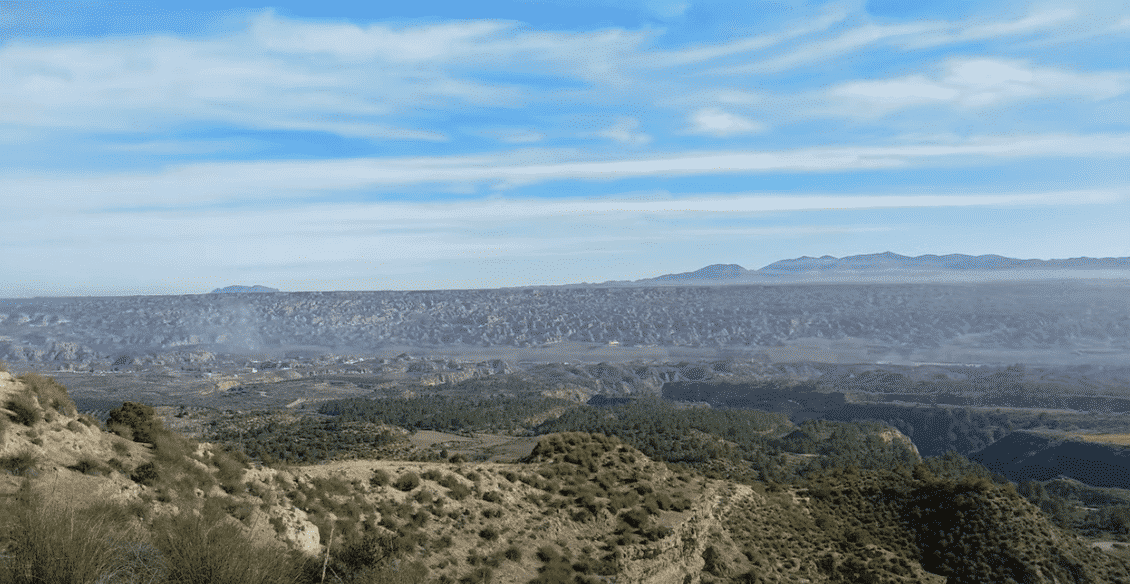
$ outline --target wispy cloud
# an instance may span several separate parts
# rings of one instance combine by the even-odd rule
[[[648,54],[646,60],[641,60],[641,66],[667,67],[701,63],[712,60],[761,50],[780,45],[788,41],[816,33],[825,31],[848,18],[851,13],[842,6],[828,5],[820,15],[784,25],[783,30],[769,34],[758,35],[725,43],[698,45],[671,51],[656,51]]]
[[[442,130],[410,125],[428,123],[418,112],[487,107],[515,108],[536,96],[536,85],[478,80],[485,73],[525,71],[531,65],[573,79],[604,83],[622,78],[617,66],[647,35],[616,30],[573,34],[522,31],[515,22],[469,21],[404,26],[313,23],[287,20],[268,12],[255,16],[245,34],[198,39],[163,36],[97,39],[74,42],[11,42],[0,46],[0,69],[5,70],[5,83],[0,85],[0,125],[117,132],[155,132],[194,123],[222,123],[244,128],[327,132],[351,137],[431,141],[448,139]]]
[[[1036,67],[1023,60],[983,58],[949,60],[941,77],[933,79],[919,75],[879,81],[856,81],[840,85],[828,91],[832,96],[865,103],[868,107],[862,110],[855,106],[842,108],[845,113],[867,115],[875,112],[927,104],[950,104],[966,108],[993,105],[1001,102],[1069,95],[1095,100],[1107,99],[1125,93],[1130,87],[1130,72],[1077,73],[1050,67]]]
[[[505,143],[516,144],[521,144],[538,142],[545,139],[545,134],[529,128],[491,128],[471,132],[473,133],[491,138]]]
[[[638,119],[629,117],[625,117],[620,119],[616,124],[606,129],[597,132],[596,135],[610,139],[621,144],[640,146],[648,144],[652,138],[646,133],[640,130],[640,123]]]
[[[764,125],[751,119],[715,108],[703,108],[693,113],[689,120],[691,133],[705,134],[720,137],[725,137],[759,132],[764,130]]]
[[[980,137],[956,143],[880,146],[817,148],[756,152],[744,151],[687,152],[670,155],[604,160],[574,160],[577,153],[547,150],[469,157],[433,157],[299,161],[220,162],[180,165],[157,172],[139,172],[76,176],[0,176],[0,191],[18,194],[8,207],[13,211],[38,208],[54,203],[54,207],[110,208],[121,206],[176,206],[227,201],[308,197],[312,194],[433,183],[473,183],[526,185],[558,180],[613,180],[657,176],[713,176],[740,173],[793,172],[824,172],[902,168],[933,163],[981,163],[986,157],[1009,159],[1033,157],[1105,157],[1130,155],[1130,134],[1098,134],[1090,135],[1047,135],[1007,137]],[[539,162],[571,157],[573,161]]]
[[[225,140],[151,140],[142,142],[122,143],[105,143],[100,145],[101,149],[110,152],[155,154],[160,155],[186,155],[211,154],[252,151],[263,147],[263,142],[247,139],[236,138]]]
[[[719,75],[780,72],[800,66],[819,62],[857,52],[873,46],[890,46],[919,49],[935,46],[1009,37],[1051,30],[1076,16],[1076,11],[1068,8],[1058,8],[1031,13],[1017,19],[983,23],[979,20],[953,22],[938,20],[885,24],[864,21],[837,35],[792,47],[778,55],[760,59],[752,63],[712,68],[707,73]]]
[[[751,64],[716,68],[706,71],[712,74],[774,73],[858,50],[881,41],[895,37],[917,35],[944,27],[944,23],[923,23],[884,25],[868,24],[859,26],[836,37],[805,44],[781,55],[755,62]]]
[[[1077,10],[1070,8],[1054,8],[1032,13],[1015,20],[955,27],[951,30],[933,32],[899,39],[898,45],[909,48],[917,48],[1027,34],[1050,30],[1077,16]]]

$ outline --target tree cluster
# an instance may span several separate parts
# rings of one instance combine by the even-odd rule
[[[249,456],[266,464],[280,462],[290,464],[313,464],[337,458],[351,458],[367,454],[372,454],[374,450],[403,441],[403,437],[384,429],[374,428],[371,424],[351,422],[332,418],[304,418],[291,422],[271,422],[246,428],[229,425],[214,424],[210,436],[211,440],[238,447]]]
[[[336,417],[342,422],[359,422],[389,424],[409,429],[451,432],[472,432],[512,433],[522,430],[523,420],[541,417],[554,408],[575,405],[567,400],[545,398],[535,399],[500,396],[486,398],[469,396],[459,397],[440,395],[432,395],[409,398],[388,398],[376,399],[356,398],[328,401],[319,407],[319,413]]]

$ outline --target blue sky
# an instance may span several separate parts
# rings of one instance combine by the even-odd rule
[[[230,284],[261,284],[289,291],[477,288],[637,279],[729,262],[756,269],[779,259],[808,255],[990,253],[1025,258],[1130,256],[1130,14],[1123,2],[778,2],[663,0],[328,2],[255,5],[215,2],[0,2],[0,196],[4,211],[0,297],[199,293]]]

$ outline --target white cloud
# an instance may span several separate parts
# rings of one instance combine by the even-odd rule
[[[1077,16],[1077,11],[1070,8],[1057,8],[1029,14],[1016,20],[961,27],[957,26],[950,30],[900,38],[897,44],[909,48],[920,48],[948,44],[1020,35],[1046,30],[1055,30],[1062,27],[1062,23]]]
[[[1054,35],[1063,35],[1064,23],[1076,19],[1078,11],[1071,8],[1056,8],[1031,13],[1017,19],[984,23],[981,18],[953,22],[939,20],[892,24],[877,24],[873,22],[864,22],[835,37],[817,40],[788,48],[779,55],[740,65],[718,67],[707,70],[710,74],[728,75],[750,73],[769,73],[787,70],[857,51],[875,45],[884,44],[905,48],[921,48],[1018,36],[1046,31]]]
[[[203,211],[113,211],[94,213],[75,211],[13,223],[9,232],[12,241],[26,247],[38,247],[45,242],[71,241],[78,248],[96,241],[103,244],[133,244],[140,241],[171,243],[186,239],[225,239],[226,235],[236,234],[249,243],[265,238],[333,239],[380,236],[414,240],[425,239],[443,231],[469,229],[486,234],[502,224],[513,224],[515,230],[529,220],[551,220],[562,226],[561,220],[573,219],[623,221],[624,215],[758,214],[789,211],[998,206],[1047,206],[1107,204],[1130,199],[1124,190],[1112,189],[1005,193],[996,192],[925,195],[879,195],[732,193],[725,194],[703,193],[661,199],[641,200],[637,197],[542,199],[499,199],[434,202],[315,203],[283,207],[251,208],[226,208]]]
[[[651,136],[646,133],[639,130],[640,124],[639,119],[628,117],[624,117],[611,127],[596,133],[596,135],[608,138],[622,144],[637,146],[647,145],[652,140]]]
[[[739,115],[731,113],[715,108],[703,108],[691,115],[689,120],[691,125],[690,132],[710,135],[718,137],[727,137],[736,135],[760,132],[764,130],[764,125],[760,123]]]
[[[545,134],[529,128],[493,128],[479,131],[475,133],[506,143],[518,144],[538,142],[545,139]]]
[[[323,54],[350,61],[367,61],[378,59],[382,61],[416,63],[432,61],[445,62],[474,51],[483,40],[512,28],[515,23],[482,20],[408,26],[398,28],[383,24],[372,24],[364,28],[350,23],[309,23],[279,18],[270,10],[254,18],[250,28],[250,36],[261,46],[272,51],[304,55]]]
[[[520,107],[546,93],[535,81],[484,82],[494,72],[519,81],[527,72],[589,82],[597,87],[626,83],[624,64],[655,31],[633,32],[613,29],[578,33],[531,31],[509,21],[464,21],[430,24],[356,26],[352,24],[293,21],[267,11],[251,20],[246,30],[223,36],[187,38],[156,35],[42,42],[14,41],[0,45],[0,66],[5,78],[0,87],[0,124],[16,128],[47,128],[105,132],[153,133],[194,123],[225,124],[242,128],[322,131],[353,137],[440,141],[448,139],[443,132],[417,125],[414,120],[436,120],[432,112],[465,112],[472,108]]]
[[[123,152],[144,154],[167,155],[206,154],[232,152],[245,152],[261,148],[264,144],[256,140],[242,139],[229,139],[227,140],[155,140],[132,143],[104,143],[100,145],[100,149],[111,152]]]
[[[860,109],[854,106],[841,108],[847,115],[868,115],[889,110],[925,104],[952,104],[963,107],[982,107],[1002,102],[1062,95],[1072,95],[1095,100],[1107,99],[1121,94],[1130,89],[1130,74],[1121,72],[1078,73],[1047,67],[1034,67],[1026,61],[986,58],[950,60],[945,67],[945,73],[936,79],[915,75],[890,80],[849,82],[831,89],[829,93],[832,98],[843,98],[868,104],[872,109]]]
[[[842,6],[832,5],[825,8],[824,13],[812,18],[806,18],[795,23],[786,24],[780,32],[744,38],[726,43],[693,46],[671,51],[658,51],[649,53],[646,57],[646,61],[641,61],[640,66],[649,66],[666,67],[699,63],[724,57],[766,49],[806,35],[824,31],[845,20],[849,13]]]
[[[729,75],[755,73],[768,73],[786,70],[801,65],[823,60],[830,57],[854,51],[890,38],[921,34],[944,27],[945,23],[935,22],[887,25],[866,24],[848,31],[834,38],[804,44],[799,48],[778,56],[748,64],[713,68],[706,73]]]
[[[961,164],[963,159],[980,163],[989,158],[1068,157],[1117,157],[1130,155],[1130,134],[1095,134],[1087,135],[1046,135],[1007,137],[979,137],[959,142],[888,146],[819,147],[777,151],[737,151],[689,152],[633,158],[596,160],[580,158],[576,152],[543,149],[474,156],[194,163],[153,171],[104,174],[38,175],[7,173],[0,177],[0,193],[11,194],[5,201],[8,213],[51,213],[59,209],[197,205],[229,201],[279,200],[320,196],[340,191],[377,190],[425,184],[532,184],[558,180],[618,180],[642,177],[712,176],[741,173],[850,171],[854,170],[904,168],[944,162],[949,165]]]

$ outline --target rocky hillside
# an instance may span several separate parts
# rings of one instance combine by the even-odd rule
[[[193,442],[169,431],[150,407],[128,403],[113,411],[103,429],[96,420],[76,414],[65,388],[46,377],[0,375],[0,582],[321,582],[369,582],[612,582],[622,583],[717,582],[997,582],[1130,584],[1130,567],[1054,526],[1010,488],[977,476],[945,477],[924,463],[892,473],[831,469],[797,486],[712,480],[681,467],[656,462],[616,439],[587,433],[552,434],[542,438],[529,456],[515,463],[469,463],[456,458],[436,461],[350,460],[311,466],[261,467],[217,446]]]

